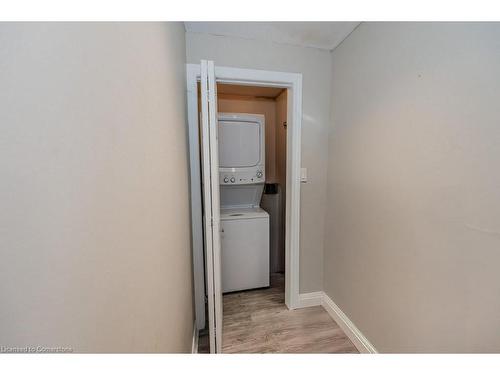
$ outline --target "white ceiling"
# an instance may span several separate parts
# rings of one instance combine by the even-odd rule
[[[238,37],[249,39],[271,41],[277,43],[331,50],[343,41],[359,24],[358,22],[185,22],[185,27],[187,32],[191,32]]]

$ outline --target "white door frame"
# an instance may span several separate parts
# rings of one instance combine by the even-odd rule
[[[222,83],[274,87],[282,87],[288,89],[287,102],[286,198],[285,237],[285,304],[290,309],[299,308],[300,218],[301,132],[302,114],[302,74],[215,66],[216,81]],[[203,225],[201,197],[201,185],[199,143],[198,106],[198,96],[197,83],[200,79],[200,64],[186,64],[190,165],[191,210],[192,230],[193,267],[196,322],[198,329],[205,328],[205,289],[203,251]]]

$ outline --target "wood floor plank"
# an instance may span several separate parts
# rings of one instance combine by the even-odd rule
[[[224,295],[223,314],[223,353],[358,353],[355,347],[341,329],[321,306],[317,306],[294,310],[288,310],[284,303],[284,280],[283,275],[276,274],[271,277],[271,288],[240,292]]]

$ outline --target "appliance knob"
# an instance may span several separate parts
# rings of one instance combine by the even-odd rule
[[[223,183],[228,183],[229,181],[228,177],[226,176],[225,176],[223,181],[225,182]]]
[[[230,181],[232,182],[230,183],[234,183],[235,181],[235,177],[231,177]]]
[[[263,175],[262,171],[257,171],[256,177],[257,176],[259,178],[261,178]]]

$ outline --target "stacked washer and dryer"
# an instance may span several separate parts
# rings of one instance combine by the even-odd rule
[[[220,113],[218,119],[219,174],[220,188],[222,267],[222,285],[223,293],[257,288],[268,287],[270,283],[269,265],[270,261],[269,244],[269,214],[259,206],[265,183],[265,120],[264,115],[232,113]]]

